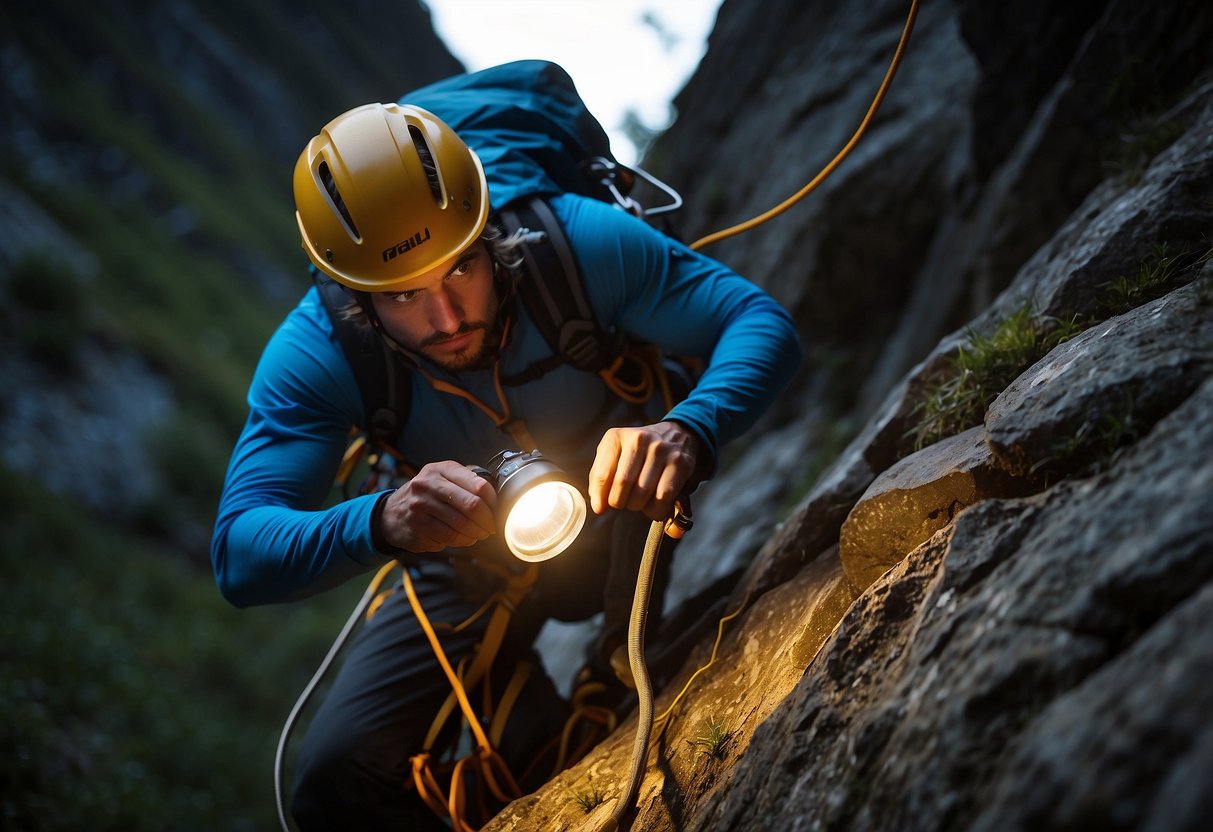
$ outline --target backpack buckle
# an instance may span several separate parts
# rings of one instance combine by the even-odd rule
[[[603,339],[598,328],[593,322],[585,320],[569,320],[561,327],[559,335],[559,350],[575,368],[595,371],[605,365],[607,359],[604,353]]]

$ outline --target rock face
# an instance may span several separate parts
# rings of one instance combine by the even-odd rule
[[[992,404],[984,420],[993,451],[1008,469],[1023,475],[1035,469],[1073,465],[1075,456],[1098,454],[1105,446],[1141,429],[1185,400],[1202,380],[1213,373],[1213,319],[1208,298],[1201,299],[1197,288],[1189,285],[1130,312],[1098,324],[1055,350],[1020,376]]]
[[[1113,470],[1094,479],[1070,481],[1030,499],[986,501],[967,510],[871,587],[846,614],[787,702],[757,730],[745,754],[754,761],[685,828],[742,829],[778,828],[941,829],[1197,828],[1213,805],[1207,788],[1167,800],[1199,774],[1207,780],[1213,689],[1203,682],[1213,668],[1201,623],[1213,609],[1213,527],[1207,515],[1213,467],[1207,460],[1213,383],[1208,383],[1124,456]]]
[[[926,4],[907,63],[867,146],[802,210],[720,247],[717,253],[768,286],[795,312],[816,364],[742,464],[726,471],[703,501],[719,529],[754,527],[761,500],[728,520],[729,500],[783,448],[807,459],[826,434],[816,396],[848,395],[833,373],[866,375],[847,400],[865,425],[756,553],[655,706],[659,714],[691,680],[652,744],[632,830],[904,829],[1203,829],[1213,808],[1213,659],[1205,635],[1213,604],[1213,265],[1213,13],[1171,4],[1030,4],[1005,21],[985,3]],[[703,67],[679,100],[690,111],[666,138],[668,177],[693,176],[720,197],[692,202],[689,220],[715,226],[725,209],[751,215],[777,201],[767,177],[724,177],[774,158],[789,183],[822,162],[821,145],[832,145],[897,34],[901,5],[749,4],[725,2]],[[620,792],[634,727],[630,721],[580,764],[501,813],[489,829],[596,829]],[[928,401],[947,408],[963,400],[977,403],[953,434],[915,452],[913,439]],[[720,532],[698,540],[692,531],[679,553],[707,574],[717,550],[733,564],[741,548]],[[704,672],[718,616],[734,610],[714,664]],[[740,61],[738,51],[758,41],[775,57],[762,67]],[[587,817],[570,796],[599,790],[606,804]],[[727,738],[715,755],[696,753],[708,728]],[[852,362],[833,366],[830,358],[849,344]]]
[[[865,589],[884,573],[938,531],[949,525],[961,510],[982,500],[1029,490],[1030,484],[1017,480],[1001,467],[989,449],[984,427],[977,427],[943,440],[901,460],[877,477],[848,516],[840,531],[840,556],[844,569],[854,586]]]

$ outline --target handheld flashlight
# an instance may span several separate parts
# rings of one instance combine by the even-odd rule
[[[502,451],[491,459],[488,469],[477,469],[477,473],[492,482],[497,492],[497,517],[507,546],[516,557],[527,562],[541,562],[559,555],[575,540],[584,525],[587,515],[585,498],[562,469],[547,459],[537,449],[529,452]]]

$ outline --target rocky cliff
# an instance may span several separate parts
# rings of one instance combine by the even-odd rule
[[[657,714],[675,704],[655,732],[632,829],[1199,829],[1213,809],[1213,657],[1205,637],[1213,603],[1213,429],[1213,13],[1178,3],[1028,3],[1004,10],[973,2],[925,4],[901,73],[869,136],[820,191],[788,214],[714,252],[771,289],[796,315],[811,355],[798,387],[696,505],[698,519],[675,568],[688,595],[718,576],[732,576],[734,591],[699,617],[700,640],[658,698]],[[808,180],[850,136],[881,76],[906,11],[905,4],[747,3],[725,1],[704,64],[678,100],[681,116],[651,160],[693,197],[684,220],[692,236],[760,212]],[[627,768],[634,724],[631,720],[576,767],[500,814],[490,829],[594,829],[611,810]],[[856,435],[819,477],[800,479],[839,433]],[[718,619],[736,609],[709,669]],[[780,515],[790,505],[772,536],[757,532]]]

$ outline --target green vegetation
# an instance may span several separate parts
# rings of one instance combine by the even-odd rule
[[[363,588],[354,584],[304,604],[239,611],[222,601],[208,572],[174,551],[149,549],[135,537],[110,530],[82,515],[72,501],[41,490],[6,470],[0,478],[0,540],[7,571],[0,598],[4,606],[3,640],[0,778],[6,828],[54,830],[269,829],[275,825],[270,771],[280,725]]]
[[[1137,184],[1154,158],[1185,134],[1191,124],[1190,117],[1177,117],[1167,120],[1140,119],[1121,132],[1116,141],[1105,154],[1104,168],[1110,175],[1118,177],[1128,186]]]
[[[1118,411],[1105,414],[1096,422],[1084,422],[1073,435],[1054,443],[1050,453],[1032,467],[1032,473],[1049,473],[1057,471],[1093,474],[1105,469],[1121,449],[1137,441],[1146,429],[1136,413],[1135,394],[1126,389],[1123,393],[1124,401]]]
[[[724,729],[723,722],[714,718],[705,719],[701,732],[693,738],[687,740],[688,744],[695,748],[697,752],[719,760],[724,758],[726,746],[732,737],[732,732]]]
[[[50,0],[38,7],[5,9],[13,141],[0,165],[0,186],[25,198],[9,211],[29,237],[11,235],[13,266],[0,276],[0,320],[9,348],[39,365],[50,384],[85,381],[89,351],[139,355],[172,389],[173,417],[145,437],[163,486],[152,499],[110,518],[90,515],[69,497],[47,492],[15,472],[0,468],[0,550],[5,562],[1,722],[3,829],[275,829],[270,768],[281,723],[363,588],[352,585],[303,604],[238,612],[219,597],[203,549],[228,454],[245,416],[245,391],[262,347],[284,310],[262,290],[285,273],[308,285],[291,209],[290,174],[295,154],[308,135],[290,136],[296,122],[310,131],[354,102],[385,99],[457,67],[441,45],[416,36],[407,51],[367,49],[363,13],[308,0],[290,7],[217,3],[167,16]],[[373,15],[395,32],[427,14],[408,8]],[[324,43],[333,63],[298,60]]]
[[[1187,247],[1177,248],[1166,242],[1155,245],[1152,256],[1143,261],[1132,275],[1120,275],[1114,280],[1101,285],[1100,312],[1104,318],[1122,314],[1159,297],[1189,281],[1192,275],[1205,264],[1213,253],[1213,249],[1200,252]]]
[[[969,330],[965,342],[949,360],[941,378],[928,386],[912,413],[915,425],[907,434],[915,451],[981,423],[990,404],[1016,377],[1055,347],[1101,321],[1139,307],[1191,281],[1213,257],[1213,249],[1163,242],[1132,272],[1099,285],[1094,316],[1074,316],[1066,321],[1037,313],[1028,302],[997,324],[989,335]],[[1053,454],[1039,465],[1049,468],[1062,464],[1095,464],[1139,436],[1142,427],[1134,423],[1131,397],[1121,416],[1084,426],[1076,435],[1059,442]],[[1201,281],[1197,300],[1208,291],[1208,279]]]
[[[587,815],[604,802],[605,798],[598,788],[591,784],[584,789],[576,790],[571,793],[570,801],[576,805]]]
[[[909,435],[916,450],[980,424],[989,405],[1017,376],[1059,344],[1079,333],[1085,327],[1076,320],[1064,321],[1037,313],[1030,303],[1024,303],[1019,309],[997,324],[988,335],[969,329],[966,341],[950,359],[945,377],[928,387],[912,414],[917,420]]]
[[[6,301],[0,311],[0,324],[15,335],[17,343],[24,353],[37,361],[51,373],[70,374],[76,369],[76,352],[83,336],[92,329],[85,298],[88,287],[76,268],[54,252],[32,251],[22,256],[4,278],[0,294]]]

